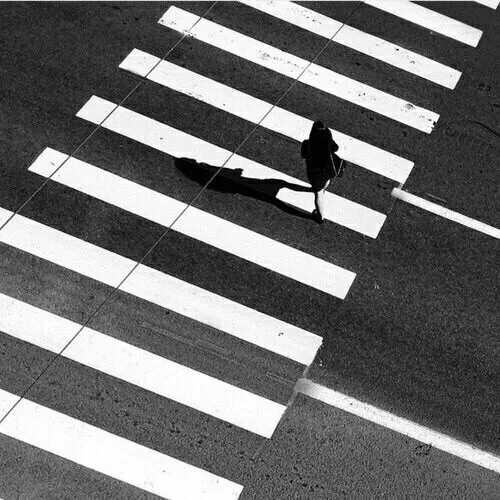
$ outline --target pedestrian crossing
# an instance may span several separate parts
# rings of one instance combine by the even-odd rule
[[[308,187],[308,184],[292,177],[207,142],[121,106],[117,108],[114,103],[93,96],[77,114],[77,116],[177,158],[188,157],[202,163],[208,163],[213,166],[242,171],[242,177],[253,179],[277,179],[301,187]],[[385,220],[384,215],[361,205],[329,193],[326,196],[330,206],[326,215],[327,219],[366,235],[374,237],[378,234]],[[277,193],[277,198],[295,207],[311,213],[313,209],[313,193],[294,195],[293,190],[284,188]]]
[[[176,7],[171,7],[159,22],[165,26],[183,33],[228,52],[317,89],[335,96],[427,133],[431,132],[439,118],[438,114],[400,98],[376,89],[328,69],[236,32],[183,10]]]
[[[85,328],[66,319],[0,294],[0,303],[3,315],[0,321],[0,328],[5,333],[63,356],[117,378],[228,422],[267,438],[271,437],[273,432],[285,410],[284,406],[198,372],[89,328]],[[39,332],[41,324],[43,331]]]
[[[285,380],[291,397],[294,383],[314,360],[322,344],[322,335],[284,320],[279,310],[273,315],[197,285],[155,267],[147,258],[131,258],[98,244],[98,236],[90,241],[37,220],[32,214],[0,206],[0,244],[28,255],[33,267],[48,263],[105,288],[109,296],[119,293],[125,304],[140,302],[178,316],[180,320],[235,340],[244,349],[270,356],[274,364],[293,367],[294,380]],[[146,343],[138,345],[92,322],[102,314],[100,307],[91,313],[91,321],[77,321],[63,314],[23,299],[21,290],[17,298],[0,292],[0,334],[60,359],[70,360],[78,374],[97,372],[136,391],[138,395],[153,394],[163,405],[173,401],[181,409],[202,415],[208,426],[228,425],[243,443],[271,439],[286,411],[288,400],[280,396],[262,395],[225,375],[219,377],[188,366],[180,359],[170,359]],[[297,242],[283,241],[277,236],[251,229],[194,205],[195,199],[186,200],[109,171],[103,163],[88,161],[85,152],[46,147],[26,169],[50,185],[68,189],[72,196],[102,202],[105,210],[118,210],[158,226],[160,235],[180,234],[211,252],[234,256],[242,268],[268,272],[273,279],[319,293],[325,302],[348,300],[351,289],[356,286],[357,269],[338,264],[337,258],[321,258]],[[47,460],[54,455],[148,493],[171,499],[237,499],[243,491],[245,472],[226,474],[219,464],[190,462],[173,444],[159,450],[97,421],[90,411],[83,420],[34,397],[29,386],[25,392],[0,386],[0,433],[47,453]],[[173,5],[158,21],[161,30],[168,29],[215,49],[221,58],[227,53],[290,79],[290,84],[331,95],[429,135],[439,120],[439,113],[403,99],[405,88],[398,97]],[[194,160],[193,170],[209,165],[221,176],[233,172],[235,180],[273,180],[281,183],[275,199],[308,215],[314,210],[313,194],[306,181],[260,162],[245,153],[209,141],[145,113],[139,106],[90,94],[74,118],[171,158]],[[316,117],[299,114],[231,86],[132,46],[129,55],[119,63],[120,75],[133,74],[149,82],[214,108],[222,122],[229,115],[287,138],[297,151]],[[289,24],[291,30],[301,29],[364,54],[452,91],[460,81],[461,71],[360,30],[292,2],[248,0],[240,3]],[[371,175],[383,177],[402,186],[412,171],[414,161],[332,128],[342,158]],[[379,237],[388,214],[330,192],[326,192],[326,220],[353,241]],[[399,7],[392,2],[371,0],[365,3],[475,48],[480,41],[481,31],[407,1]],[[33,387],[43,383],[44,370],[33,378]],[[257,365],[247,368],[256,372],[261,368]]]
[[[160,224],[166,228],[171,227],[177,231],[239,257],[340,298],[345,298],[356,274],[346,270],[236,225],[149,189],[145,188],[93,166],[53,150],[46,150],[29,169],[49,177],[65,162],[63,168],[59,170],[53,179],[89,195]]]
[[[128,293],[242,339],[255,345],[306,364],[311,363],[322,340],[317,336],[207,291],[124,257],[17,214],[0,233],[1,242],[112,287],[120,289]],[[1,209],[2,218],[13,214]]]
[[[341,44],[408,72],[453,90],[462,74],[458,71],[438,62],[369,34],[328,17],[303,6],[287,1],[268,0],[264,1],[252,0],[244,0],[242,3],[283,20],[303,29],[310,31],[327,39],[333,39],[336,43]]]
[[[176,65],[141,51],[134,49],[120,65],[121,68],[211,105],[219,109],[286,136],[299,142],[308,135],[314,120],[308,119],[266,102]],[[370,171],[401,183],[405,182],[409,175],[413,166],[413,162],[332,129],[333,138],[339,143],[339,155],[346,160]],[[349,222],[334,221],[343,225]],[[362,219],[366,218],[368,214],[364,213]],[[273,172],[273,177],[280,174]]]
[[[145,491],[158,495],[163,498],[190,499],[235,499],[239,497],[243,486],[221,478],[157,452],[35,403],[25,398],[18,402],[19,397],[0,388],[0,408],[4,409],[16,405],[11,417],[4,420],[0,427],[2,434],[21,440],[49,452],[138,487]]]

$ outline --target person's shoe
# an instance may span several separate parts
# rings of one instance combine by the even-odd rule
[[[314,209],[312,213],[312,216],[313,220],[319,224],[322,224],[324,221],[323,217],[321,215],[317,209]]]

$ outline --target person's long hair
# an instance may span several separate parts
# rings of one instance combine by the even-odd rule
[[[322,157],[326,156],[330,154],[330,146],[332,138],[330,130],[324,125],[322,121],[315,121],[312,126],[311,131],[309,137],[309,145],[310,151],[314,157]]]

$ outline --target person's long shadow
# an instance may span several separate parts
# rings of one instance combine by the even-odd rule
[[[277,198],[278,192],[283,188],[287,188],[291,190],[303,192],[311,192],[311,188],[309,187],[291,183],[280,179],[259,179],[242,177],[243,169],[233,169],[216,167],[205,163],[200,163],[193,159],[187,158],[177,158],[175,161],[175,166],[183,175],[208,189],[224,193],[239,194],[269,203],[287,213],[298,217],[307,218],[311,217],[310,213],[301,210],[285,203]],[[214,179],[214,174],[218,172]]]

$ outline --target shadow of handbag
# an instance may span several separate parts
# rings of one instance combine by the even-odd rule
[[[338,166],[338,177],[342,177],[343,176],[346,164],[346,161],[343,159],[339,157],[337,157],[339,161]]]

